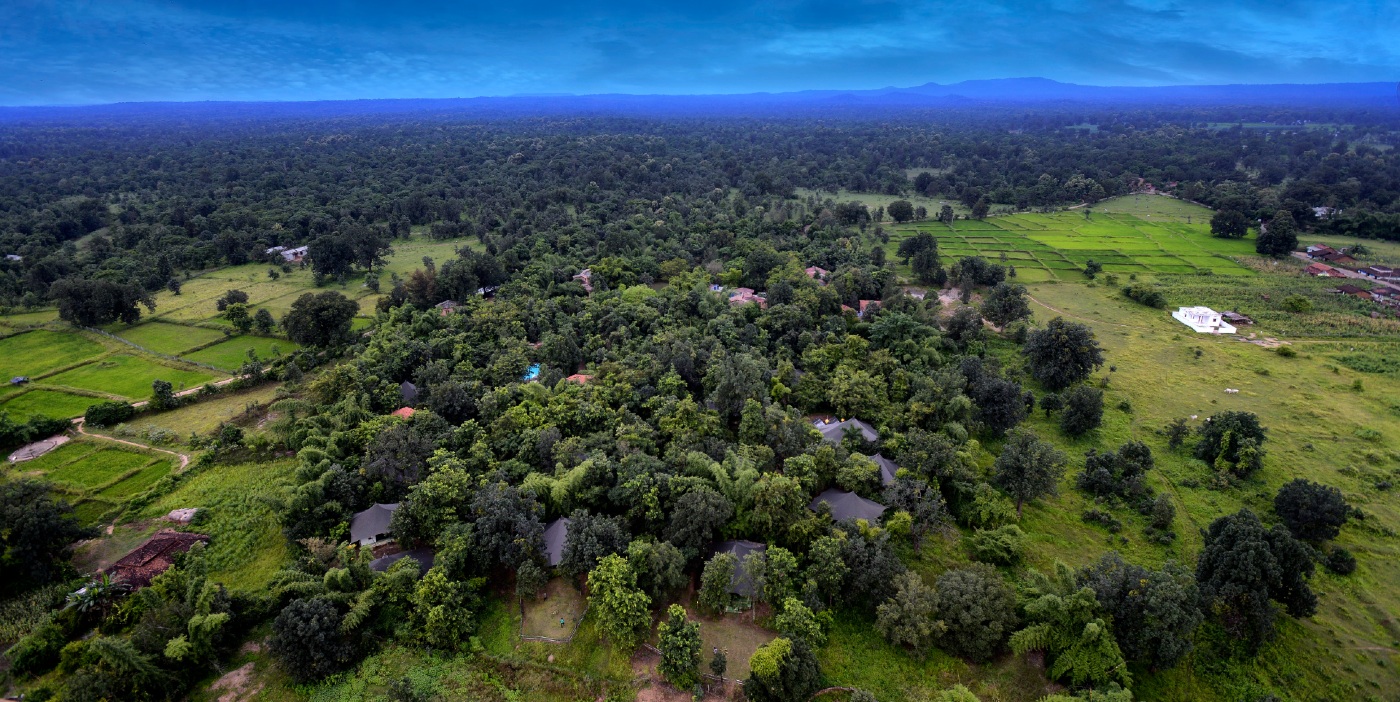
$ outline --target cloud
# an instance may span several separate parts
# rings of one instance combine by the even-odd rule
[[[38,104],[157,100],[298,100],[391,97],[451,97],[556,92],[714,93],[832,88],[853,89],[1002,77],[1036,76],[1101,85],[1395,80],[1400,70],[1400,5],[1362,0],[1247,0],[1231,3],[1167,0],[928,1],[820,0],[668,2],[582,0],[468,4],[443,0],[403,3],[374,0],[122,0],[85,1],[11,0],[0,10],[0,104]]]

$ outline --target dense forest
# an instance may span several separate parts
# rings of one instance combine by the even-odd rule
[[[1246,226],[1290,212],[1300,229],[1400,241],[1400,161],[1393,124],[1273,110],[1256,117],[1295,128],[1247,128],[1225,109],[1190,112],[1052,110],[833,118],[547,117],[508,119],[442,114],[79,124],[17,123],[0,128],[0,249],[0,298],[11,308],[57,305],[65,320],[88,327],[140,319],[142,303],[203,269],[254,262],[285,265],[275,247],[310,246],[306,262],[326,291],[302,297],[279,324],[304,350],[251,367],[286,388],[256,445],[240,433],[212,438],[200,468],[281,456],[295,462],[293,485],[277,504],[289,555],[264,591],[231,593],[206,577],[201,547],[137,594],[64,609],[8,652],[15,675],[44,675],[44,691],[66,700],[179,700],[257,626],[270,627],[270,653],[297,682],[313,683],[350,669],[389,640],[442,651],[471,650],[487,599],[536,595],[552,571],[588,590],[591,612],[608,643],[625,651],[651,638],[652,611],[693,585],[698,609],[724,613],[736,569],[753,574],[761,616],[780,636],[757,651],[743,691],[751,701],[801,702],[825,685],[816,655],[837,621],[853,620],[916,657],[936,650],[976,663],[1036,650],[1066,699],[1129,701],[1135,678],[1169,671],[1199,646],[1220,659],[1249,660],[1286,620],[1318,610],[1309,579],[1320,566],[1343,572],[1352,554],[1328,544],[1351,513],[1339,492],[1305,480],[1277,492],[1274,515],[1243,509],[1208,520],[1195,561],[1139,566],[1096,544],[1093,564],[1043,573],[1021,567],[1032,526],[1019,521],[1027,506],[1054,494],[1065,475],[1100,507],[1084,519],[1114,520],[1111,508],[1140,514],[1151,525],[1133,538],[1171,545],[1185,528],[1170,497],[1151,488],[1154,450],[1138,440],[1072,457],[1026,426],[1037,413],[1053,418],[1059,436],[1083,437],[1101,426],[1113,364],[1088,326],[1067,318],[1033,326],[1026,291],[1006,265],[978,258],[944,260],[932,236],[910,237],[897,252],[922,281],[978,290],[978,304],[945,308],[934,295],[911,295],[878,239],[889,218],[985,217],[1012,210],[1047,210],[1152,189],[1245,215]],[[1162,429],[1172,448],[1211,467],[1218,490],[1240,489],[1264,467],[1272,436],[1253,413],[1227,410]],[[45,523],[4,537],[12,593],[63,579],[65,541],[87,536],[28,480],[4,482],[6,509],[41,504]],[[378,504],[397,504],[389,529],[401,545],[434,549],[435,562],[421,576],[410,558],[380,574],[348,542],[353,516]],[[683,608],[668,609],[657,638],[665,679],[684,691],[700,682],[701,647]],[[382,263],[397,241],[424,236],[472,241],[454,256],[381,281]],[[972,558],[926,582],[906,562],[960,529]],[[350,331],[357,309],[334,286],[361,272],[384,292],[369,329]],[[852,204],[853,194],[944,199],[967,214]],[[767,544],[763,560],[712,554],[714,542],[739,539]],[[562,516],[572,519],[558,564],[546,560],[545,526]],[[852,517],[821,495],[887,506],[875,519]],[[763,291],[762,304],[734,304],[713,286]],[[827,432],[819,419],[861,420]]]
[[[177,273],[265,259],[269,247],[311,245],[313,267],[329,278],[372,266],[380,251],[415,225],[431,225],[435,236],[479,235],[507,270],[517,270],[541,241],[572,260],[623,253],[653,279],[657,262],[679,257],[696,266],[733,255],[736,242],[757,233],[738,230],[752,208],[764,208],[756,222],[800,228],[859,224],[851,218],[820,220],[821,204],[794,191],[930,195],[982,209],[1038,209],[1095,200],[1151,187],[1212,206],[1229,206],[1257,222],[1287,208],[1301,226],[1372,238],[1400,237],[1400,162],[1389,127],[1371,114],[1325,114],[1261,108],[1248,118],[1221,107],[1214,112],[1054,110],[911,114],[862,119],[795,116],[763,118],[595,117],[495,118],[433,113],[369,116],[179,120],[108,119],[89,124],[16,121],[0,133],[0,249],[23,260],[3,262],[0,300],[11,306],[46,304],[54,283],[65,278],[101,279],[129,287],[128,296],[163,289]],[[1253,129],[1229,122],[1252,118],[1295,129]],[[1315,123],[1319,119],[1354,120],[1356,124]],[[1319,207],[1333,208],[1321,221],[1313,213]]]

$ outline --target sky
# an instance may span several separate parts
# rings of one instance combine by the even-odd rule
[[[430,0],[0,0],[0,105],[88,104],[132,101],[289,100],[468,97],[531,94],[702,94],[874,88],[997,78],[1039,77],[1095,86],[1400,81],[1400,3],[1393,0],[1021,0],[904,2],[897,0],[785,0],[780,2],[631,0],[497,0],[485,3]]]

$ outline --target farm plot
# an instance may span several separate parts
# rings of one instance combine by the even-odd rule
[[[115,395],[131,399],[147,398],[151,393],[152,383],[156,380],[167,380],[177,389],[197,386],[216,379],[217,375],[207,372],[181,369],[163,365],[133,355],[117,354],[101,361],[93,362],[48,378],[48,383]]]
[[[81,490],[91,490],[102,489],[115,482],[127,473],[140,468],[151,461],[151,457],[114,448],[105,448],[47,472],[44,477],[55,482]]]
[[[11,418],[17,421],[27,421],[31,416],[40,415],[61,419],[82,416],[88,407],[103,401],[102,399],[53,390],[39,388],[13,396],[0,405],[0,410],[8,412]]]
[[[45,330],[36,330],[0,339],[0,376],[6,379],[17,376],[35,377],[103,354],[106,350],[103,345],[76,332],[60,332]]]
[[[177,355],[185,351],[214,342],[224,337],[223,333],[217,330],[155,321],[120,330],[117,335],[142,347],[158,353]]]
[[[13,469],[19,472],[34,474],[39,474],[77,460],[97,451],[99,447],[89,442],[70,441],[32,460],[11,464]]]
[[[227,370],[231,372],[239,368],[248,358],[248,351],[253,351],[260,359],[267,360],[292,352],[300,348],[296,343],[284,339],[250,336],[240,336],[183,356],[187,359]]]
[[[1210,236],[1208,224],[1210,210],[1178,201],[1164,209],[1147,209],[1141,206],[1121,206],[1122,212],[1113,209],[1114,201],[1108,202],[1110,214],[1098,209],[1086,219],[1083,210],[1048,214],[1021,214],[978,221],[957,220],[951,225],[928,221],[896,226],[887,251],[894,255],[901,240],[924,230],[934,235],[946,260],[975,255],[1017,266],[1018,278],[1026,282],[1057,280],[1083,280],[1077,273],[1090,260],[1103,264],[1106,271],[1124,273],[1191,273],[1210,272],[1225,275],[1251,275],[1251,271],[1226,256],[1252,254],[1252,242],[1241,240],[1224,241]],[[1173,215],[1160,214],[1157,222],[1147,218],[1150,214],[1171,211]],[[1181,207],[1192,208],[1191,223]]]

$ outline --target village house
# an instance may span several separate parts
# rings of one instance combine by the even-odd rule
[[[577,373],[566,377],[565,380],[568,382],[576,383],[580,385],[585,385],[594,377],[591,375],[581,373]]]
[[[1331,264],[1343,266],[1356,264],[1357,262],[1354,258],[1347,254],[1341,252],[1333,251],[1331,252],[1314,256],[1314,258],[1323,260]]]
[[[1317,277],[1344,277],[1340,272],[1325,264],[1321,263],[1312,263],[1305,267],[1304,272],[1309,275]]]
[[[1338,293],[1345,295],[1356,297],[1363,300],[1370,301],[1376,301],[1376,296],[1370,291],[1351,284],[1345,284],[1340,286],[1336,289]]]
[[[895,482],[899,466],[893,461],[885,457],[881,453],[877,453],[872,456],[865,456],[878,466],[880,473],[882,486],[888,486]]]
[[[878,441],[880,437],[879,433],[870,425],[858,419],[853,418],[848,420],[834,421],[815,421],[814,425],[822,435],[822,439],[832,444],[840,444],[848,428],[859,431],[862,438],[868,442]]]
[[[827,270],[816,266],[812,266],[805,269],[806,274],[811,278],[825,285],[830,272]]]
[[[751,288],[741,287],[735,289],[729,296],[729,303],[732,305],[742,305],[752,303],[756,303],[762,308],[766,309],[767,304],[766,298],[763,294],[757,293]]]
[[[591,268],[585,268],[571,278],[580,282],[586,292],[590,293],[593,292],[593,286],[591,282],[591,277],[592,275]]]
[[[831,488],[818,495],[809,505],[809,510],[818,511],[825,505],[835,522],[862,520],[875,525],[887,508],[885,505],[861,497],[855,493]]]
[[[391,416],[407,420],[411,418],[415,414],[415,410],[411,407],[404,406],[392,412]]]
[[[544,553],[548,567],[556,567],[561,563],[571,519],[565,517],[560,517],[552,522],[546,527],[543,535],[544,547]]]
[[[1337,252],[1331,247],[1324,244],[1314,244],[1306,247],[1305,252],[1309,257],[1317,258],[1323,255]]]
[[[157,576],[169,569],[174,563],[176,556],[186,552],[196,543],[207,543],[210,537],[204,534],[181,532],[167,529],[159,531],[144,543],[117,561],[104,572],[114,580],[133,589],[145,587]]]
[[[766,544],[744,540],[720,542],[715,549],[714,555],[730,553],[736,558],[735,568],[730,580],[728,592],[743,599],[745,609],[759,593],[761,584],[754,574],[749,572],[747,567],[748,556],[757,553],[761,559],[766,553]]]
[[[281,246],[274,246],[265,250],[265,255],[269,256],[280,255],[284,263],[301,263],[309,252],[309,246],[303,246],[292,248]]]
[[[880,300],[860,300],[857,315],[858,319],[865,319],[868,314],[879,308],[880,304]]]
[[[372,546],[387,539],[390,535],[390,524],[393,513],[399,508],[399,503],[376,503],[369,508],[353,515],[350,524],[350,541],[362,547]]]
[[[1356,272],[1368,277],[1381,280],[1393,280],[1397,278],[1395,271],[1392,267],[1381,265],[1372,265],[1360,269]]]
[[[1232,334],[1236,332],[1236,327],[1224,321],[1221,314],[1207,307],[1200,306],[1182,307],[1172,314],[1174,318],[1190,327],[1195,331],[1201,333],[1224,334]]]
[[[1232,311],[1226,311],[1221,313],[1222,319],[1227,322],[1236,326],[1251,325],[1255,323],[1253,319],[1245,315]]]

